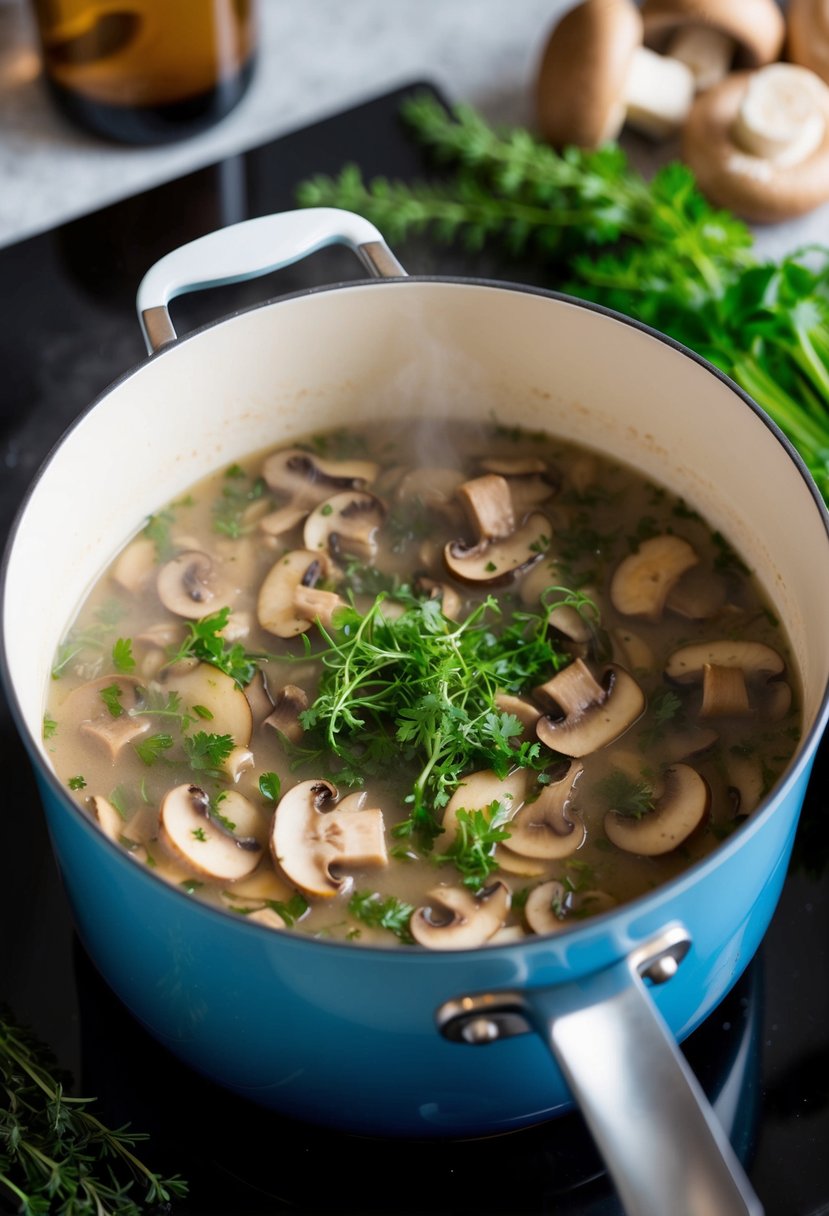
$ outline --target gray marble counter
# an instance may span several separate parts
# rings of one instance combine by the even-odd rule
[[[450,99],[468,101],[493,120],[506,123],[532,123],[531,90],[535,68],[546,33],[573,0],[348,0],[261,0],[260,60],[249,92],[235,111],[205,134],[173,145],[139,149],[106,143],[75,129],[53,108],[41,76],[37,44],[27,0],[0,0],[0,245],[11,243],[125,196],[290,131],[377,94],[416,80],[430,80]],[[823,208],[802,220],[758,231],[758,245],[773,255],[810,241],[829,241],[829,208]],[[676,149],[635,146],[634,157],[646,172]]]

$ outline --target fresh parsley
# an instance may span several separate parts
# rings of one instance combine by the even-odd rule
[[[383,896],[375,892],[360,891],[352,894],[348,906],[350,914],[369,927],[386,929],[393,934],[404,944],[413,944],[414,939],[409,928],[409,921],[414,910],[413,906],[394,896]]]
[[[240,643],[230,643],[221,636],[221,632],[227,625],[231,614],[229,607],[223,607],[214,613],[194,621],[187,621],[187,636],[178,648],[172,648],[168,653],[168,667],[190,657],[208,663],[232,677],[242,689],[253,679],[260,661],[264,656],[246,652]]]

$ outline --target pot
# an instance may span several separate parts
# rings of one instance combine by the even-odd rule
[[[823,503],[792,447],[758,407],[714,368],[663,336],[610,312],[560,295],[506,283],[407,277],[372,225],[347,213],[323,209],[265,217],[213,233],[169,255],[150,270],[139,290],[139,315],[152,356],[118,381],[71,428],[43,467],[17,519],[6,553],[3,592],[3,673],[16,722],[32,759],[55,852],[83,944],[109,985],[144,1027],[193,1068],[251,1100],[303,1119],[361,1133],[416,1137],[490,1135],[544,1120],[578,1102],[630,1214],[759,1212],[744,1173],[677,1046],[727,994],[759,946],[781,891],[810,769],[826,718],[829,675],[829,535]],[[80,812],[55,778],[41,734],[44,695],[55,646],[88,586],[141,520],[217,466],[337,423],[417,410],[478,418],[490,415],[600,449],[668,485],[726,535],[757,572],[790,637],[802,684],[804,731],[795,758],[771,797],[715,853],[652,893],[555,936],[449,954],[333,943],[270,930],[191,899],[136,863]],[[279,298],[177,339],[166,305],[181,291],[260,275],[337,240],[350,246],[376,278]]]

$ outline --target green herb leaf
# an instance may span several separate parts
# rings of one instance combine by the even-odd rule
[[[362,891],[353,893],[348,906],[350,914],[368,926],[387,930],[396,936],[403,943],[412,944],[414,940],[409,928],[409,922],[415,907],[393,896],[384,897],[378,893]]]
[[[113,663],[117,671],[128,674],[135,670],[136,662],[132,652],[132,641],[128,638],[118,638],[114,644],[112,650],[112,657]]]
[[[119,717],[125,712],[120,700],[123,695],[123,690],[118,684],[112,684],[100,690],[99,694],[101,699],[112,717]]]
[[[142,738],[134,743],[135,750],[140,759],[148,766],[152,766],[168,750],[173,747],[174,741],[171,735],[164,733],[157,733]]]
[[[280,796],[281,790],[281,784],[279,776],[273,772],[265,772],[260,775],[258,785],[259,790],[263,797],[268,801],[277,802]]]
[[[179,647],[168,654],[168,667],[191,657],[208,663],[232,677],[242,689],[254,678],[259,660],[266,656],[249,653],[238,643],[230,643],[221,637],[221,631],[227,626],[230,616],[230,607],[224,607],[216,612],[198,620],[187,622],[188,635]]]
[[[182,742],[191,768],[197,771],[205,771],[217,774],[235,746],[233,738],[229,735],[210,734],[200,730],[192,735],[184,736]]]

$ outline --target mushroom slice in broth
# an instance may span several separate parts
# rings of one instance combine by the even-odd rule
[[[698,515],[624,466],[550,438],[453,422],[437,424],[437,440],[416,419],[339,432],[257,455],[234,467],[232,485],[246,487],[229,531],[225,469],[159,511],[152,531],[138,534],[102,576],[59,650],[43,731],[58,776],[110,837],[189,895],[237,913],[263,932],[299,932],[370,944],[446,950],[559,929],[651,889],[709,852],[759,806],[794,750],[799,724],[799,683],[786,640],[756,581]],[[159,595],[160,572],[178,578],[195,554],[192,582],[215,588],[213,598],[168,604]],[[346,540],[341,517],[356,503],[366,503],[362,541]],[[610,592],[621,571],[637,575],[619,604]],[[535,892],[550,882],[563,885],[564,900]],[[650,580],[657,590],[648,602],[639,593]],[[556,901],[566,916],[549,919]]]

